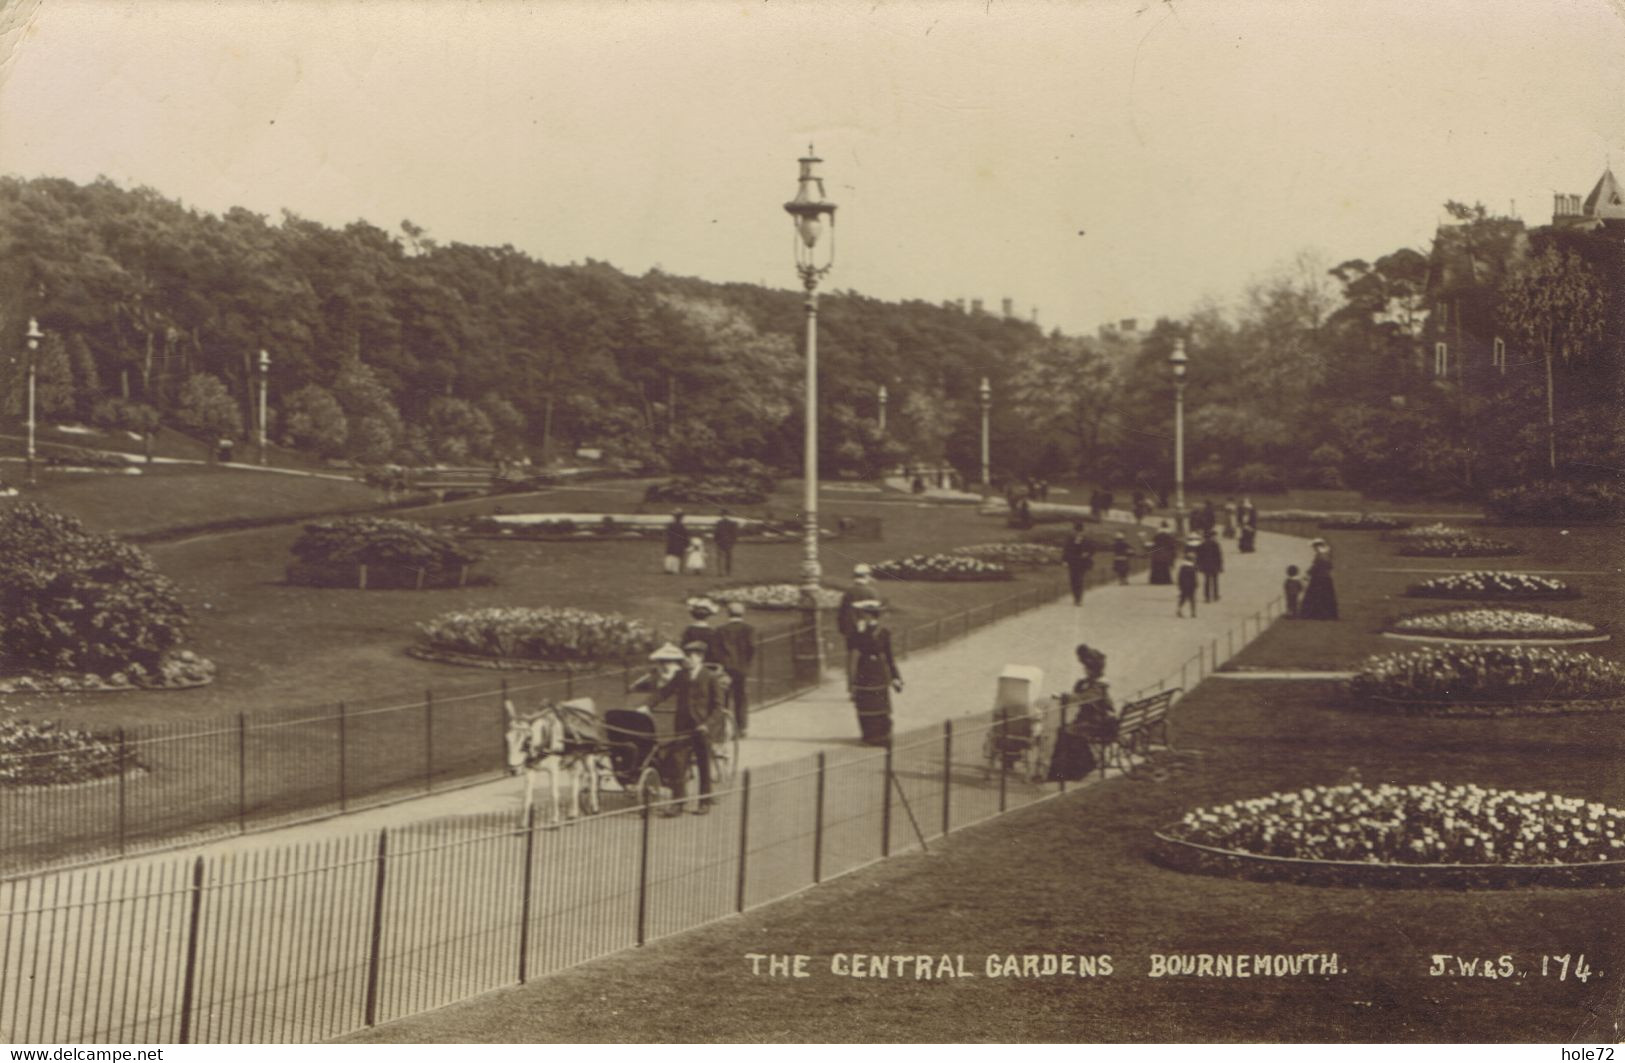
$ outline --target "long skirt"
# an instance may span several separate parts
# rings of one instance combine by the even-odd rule
[[[1335,590],[1331,577],[1311,575],[1298,614],[1301,619],[1324,620],[1337,620],[1339,616]]]
[[[1167,585],[1173,583],[1170,560],[1154,558],[1150,561],[1148,582],[1153,585]]]
[[[1240,531],[1239,536],[1239,551],[1243,553],[1250,553],[1255,552],[1255,545],[1256,529],[1249,526],[1243,526]]]
[[[863,743],[882,746],[890,744],[892,725],[889,686],[884,685],[877,687],[855,685],[852,694]]]

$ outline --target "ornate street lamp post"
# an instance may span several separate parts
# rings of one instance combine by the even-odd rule
[[[989,421],[992,393],[988,378],[984,377],[981,381],[979,391],[981,418],[981,482],[984,495],[990,490],[990,460]]]
[[[267,463],[267,403],[268,381],[271,360],[267,350],[261,349],[258,356],[259,384],[258,437],[259,464],[263,466]]]
[[[826,200],[822,178],[814,170],[821,161],[810,144],[807,155],[799,159],[800,173],[796,197],[783,205],[793,220],[795,264],[805,290],[806,338],[804,477],[804,550],[801,574],[804,627],[809,629],[810,644],[800,655],[811,680],[823,674],[823,654],[817,597],[821,574],[819,559],[817,416],[817,283],[833,267],[835,204]],[[825,250],[820,252],[817,246],[827,224],[831,234]]]
[[[1183,426],[1185,377],[1188,360],[1183,338],[1178,338],[1169,360],[1175,387],[1175,492],[1176,532],[1182,536],[1186,533],[1186,507],[1184,489],[1184,430]]]
[[[43,336],[36,319],[31,316],[26,334],[27,358],[27,438],[26,459],[28,484],[32,485],[36,483],[35,469],[36,453],[36,377],[39,346]]]
[[[878,419],[877,426],[879,434],[883,435],[886,431],[887,416],[888,391],[885,385],[881,384],[878,389]]]

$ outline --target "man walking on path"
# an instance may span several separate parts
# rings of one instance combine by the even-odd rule
[[[837,613],[837,628],[843,637],[848,654],[860,626],[859,618],[856,606],[859,601],[879,600],[879,595],[872,577],[870,566],[859,562],[854,568],[854,584],[843,594]]]
[[[1062,549],[1062,561],[1067,565],[1070,588],[1075,606],[1081,606],[1083,598],[1086,577],[1093,564],[1093,545],[1084,533],[1084,523],[1080,520],[1073,522],[1073,532]]]
[[[732,575],[733,552],[739,533],[739,524],[730,517],[728,508],[720,510],[720,518],[714,528],[714,539],[718,575],[727,576]]]
[[[1196,565],[1202,576],[1203,601],[1210,603],[1220,601],[1219,584],[1219,576],[1223,569],[1223,558],[1221,545],[1214,530],[1210,528],[1203,532],[1203,538],[1196,550]]]
[[[683,521],[683,511],[678,509],[673,512],[671,522],[665,527],[665,556],[664,567],[667,574],[680,575],[689,543],[689,532]]]
[[[721,667],[731,681],[727,692],[732,705],[738,735],[742,738],[746,736],[748,729],[748,710],[746,683],[749,669],[755,655],[755,630],[744,618],[745,606],[740,602],[730,602],[727,607],[728,619],[715,633],[712,649],[713,660]]]
[[[1200,543],[1193,539],[1187,542],[1185,554],[1179,564],[1176,578],[1178,593],[1178,602],[1176,606],[1176,616],[1183,616],[1184,607],[1188,603],[1191,610],[1191,617],[1195,619],[1197,606],[1196,596],[1198,580],[1198,573],[1195,558],[1195,552]]]

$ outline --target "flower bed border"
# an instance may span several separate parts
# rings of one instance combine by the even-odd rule
[[[876,582],[1008,582],[1015,577],[1008,571],[997,574],[955,574],[933,575],[899,575],[878,571],[873,572]]]
[[[56,685],[57,676],[66,675],[77,679],[82,678],[82,673],[56,673],[47,678],[37,674],[0,678],[0,694],[12,694],[20,696],[63,694],[114,694],[144,691],[176,691],[194,689],[212,684],[217,676],[175,683],[133,683],[121,686],[105,683],[93,686],[79,683],[69,686]],[[29,678],[40,684],[51,684],[41,690],[12,689],[9,684],[20,678]]]
[[[769,586],[781,584],[789,581],[758,581],[730,586],[716,586],[705,592],[705,596],[725,605],[729,600],[726,594],[732,590],[742,590],[758,586]],[[748,611],[776,611],[781,612],[799,610],[803,607],[799,602],[786,605],[744,602]],[[829,604],[818,606],[821,613],[840,609],[841,602],[839,598]],[[820,587],[825,590],[834,591],[838,596],[842,594],[843,588],[829,586],[821,583]]]
[[[289,563],[285,568],[284,578],[287,585],[325,589],[352,590],[432,590],[455,589],[495,582],[483,572],[473,572],[480,564],[473,561],[454,570],[450,569],[436,571],[410,565],[316,562],[299,562]]]
[[[1491,549],[1477,548],[1463,551],[1445,552],[1424,549],[1419,545],[1413,546],[1403,545],[1395,551],[1395,556],[1417,558],[1451,559],[1492,558],[1519,556],[1525,552],[1522,547],[1511,543]],[[1424,543],[1428,540],[1419,540],[1418,543]]]
[[[1548,716],[1603,712],[1625,711],[1625,695],[1609,698],[1489,702],[1435,701],[1390,698],[1379,694],[1353,699],[1355,704],[1384,715],[1460,718],[1477,718],[1527,716]]]
[[[1562,646],[1595,643],[1610,641],[1612,635],[1604,633],[1566,638],[1519,638],[1503,636],[1423,635],[1382,631],[1382,637],[1413,642],[1482,645],[1537,645]]]
[[[438,649],[414,643],[406,648],[406,654],[420,660],[463,667],[474,667],[498,670],[583,673],[595,673],[626,667],[627,661],[622,659],[581,661],[549,660],[469,654]]]
[[[1151,860],[1171,870],[1262,882],[1282,882],[1317,886],[1398,888],[1501,889],[1540,887],[1587,888],[1625,884],[1625,861],[1599,861],[1583,864],[1407,864],[1325,860],[1275,856],[1214,847],[1169,836],[1164,830],[1153,831]]]
[[[1405,597],[1465,601],[1549,601],[1572,600],[1583,597],[1582,592],[1572,587],[1560,591],[1552,590],[1543,590],[1523,592],[1491,591],[1450,592],[1438,590],[1420,591],[1421,584],[1411,584],[1405,592]]]
[[[1356,520],[1341,520],[1334,518],[1318,522],[1318,530],[1378,531],[1385,534],[1408,529],[1414,526],[1414,522],[1389,518],[1379,518],[1374,522],[1363,522]]]

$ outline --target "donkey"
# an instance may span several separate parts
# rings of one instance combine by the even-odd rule
[[[505,700],[507,765],[510,774],[525,773],[524,808],[528,820],[533,803],[536,772],[548,772],[550,800],[545,821],[552,824],[582,816],[582,797],[585,790],[587,811],[594,814],[600,807],[600,761],[606,748],[603,727],[590,697],[559,703],[544,700],[537,712],[523,716],[516,712],[511,701]],[[561,798],[561,777],[569,799],[568,817],[564,813]]]

